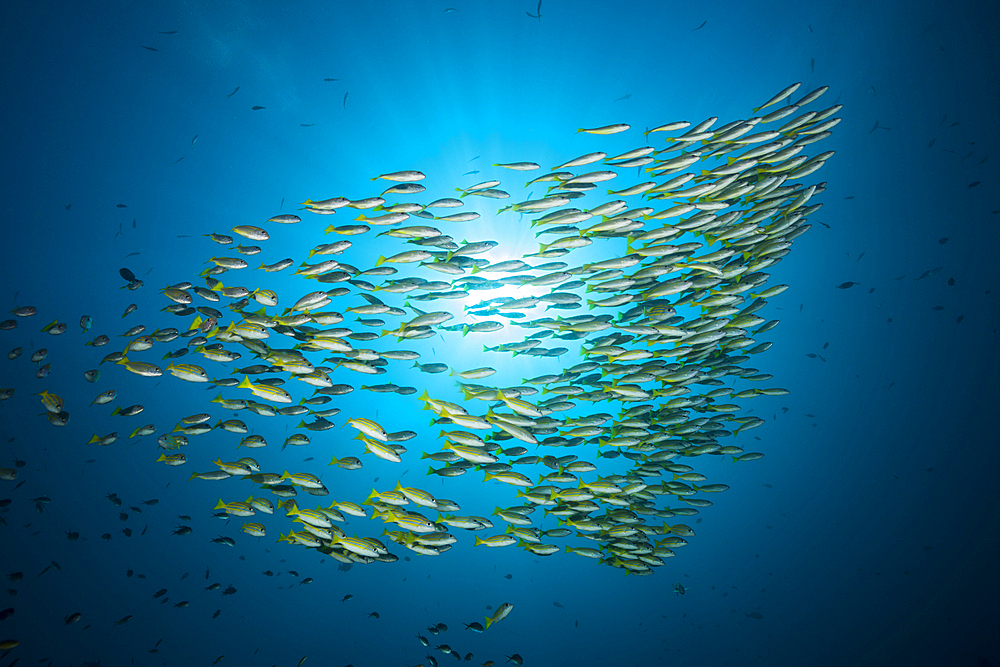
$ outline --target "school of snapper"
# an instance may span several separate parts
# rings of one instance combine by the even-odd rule
[[[761,383],[772,377],[744,364],[772,344],[755,340],[778,324],[755,314],[788,285],[767,286],[767,270],[790,252],[792,241],[806,231],[825,183],[805,183],[833,154],[804,155],[805,147],[830,135],[840,104],[818,111],[804,110],[828,89],[823,86],[788,104],[800,84],[792,84],[752,112],[765,114],[715,127],[716,117],[697,124],[672,122],[645,131],[646,139],[666,142],[665,147],[642,146],[617,155],[596,151],[569,160],[523,185],[549,187],[543,196],[502,206],[495,215],[507,225],[536,229],[547,237],[537,252],[494,262],[487,256],[507,250],[501,241],[457,241],[464,225],[488,214],[466,209],[473,200],[483,208],[512,197],[499,179],[460,189],[460,195],[421,204],[404,200],[425,191],[420,170],[397,171],[373,177],[393,184],[377,196],[304,201],[304,212],[315,216],[365,210],[352,224],[330,225],[325,231],[342,239],[312,247],[293,274],[333,287],[309,292],[286,307],[271,289],[238,285],[250,263],[241,257],[212,256],[197,283],[183,281],[160,290],[182,327],[129,328],[126,348],[102,359],[148,379],[169,373],[184,382],[213,384],[224,391],[209,402],[228,410],[301,419],[284,447],[337,443],[331,465],[350,472],[364,465],[330,429],[349,425],[366,452],[397,465],[416,456],[402,444],[419,436],[416,430],[390,432],[369,416],[355,414],[342,423],[336,399],[355,390],[357,374],[367,380],[409,363],[424,373],[454,372],[462,397],[451,400],[424,392],[410,400],[432,414],[439,445],[420,452],[433,463],[428,473],[448,479],[473,472],[517,488],[518,504],[495,510],[494,519],[463,515],[458,503],[400,483],[355,501],[322,499],[331,492],[318,476],[304,471],[264,471],[254,458],[217,454],[211,470],[191,473],[189,480],[256,482],[262,497],[220,500],[214,509],[239,518],[281,512],[292,522],[278,540],[320,551],[343,563],[393,562],[399,558],[358,518],[381,519],[386,526],[379,536],[421,556],[441,555],[460,539],[449,531],[476,531],[475,546],[517,546],[540,556],[562,551],[555,540],[584,537],[592,547],[564,545],[564,550],[637,575],[649,575],[695,532],[681,521],[713,503],[703,496],[727,490],[693,468],[697,456],[726,456],[740,463],[764,457],[724,441],[763,422],[759,417],[739,415],[741,400],[788,393],[780,388],[724,386],[725,378]],[[439,363],[421,363],[406,341],[514,330],[524,332],[495,347],[484,347],[482,356],[568,358],[578,350],[584,361],[510,387],[480,384],[498,371],[490,364],[462,370]],[[234,433],[233,449],[267,447],[268,441],[240,419],[218,419],[206,412],[181,417],[173,430],[157,435],[158,462],[177,467],[188,463],[183,447],[216,428]],[[264,245],[286,225],[303,222],[298,215],[282,213],[258,225],[237,225],[232,233]],[[382,253],[370,269],[344,262],[356,236],[371,234],[376,226]],[[70,420],[64,399],[46,390],[40,394],[47,420],[59,427]],[[597,188],[634,168],[649,180],[618,190]],[[627,459],[632,467],[623,474],[601,475],[596,459]],[[417,394],[417,388],[388,382],[361,386],[374,393]],[[181,337],[187,344],[162,355],[167,367],[141,359]],[[241,377],[228,377],[180,359],[189,353]],[[296,261],[287,258],[256,269],[267,274],[291,270]],[[577,130],[599,136],[626,132],[628,124]],[[512,173],[538,171],[537,162],[496,164]],[[246,521],[243,532],[260,538],[270,533],[263,523]],[[296,402],[286,386],[310,386],[313,395]],[[558,528],[539,529],[538,511],[558,518]],[[145,409],[139,404],[115,408],[112,415],[135,416]],[[94,435],[90,442],[106,446],[119,439],[116,432]],[[144,286],[128,269],[120,270],[131,291]],[[67,323],[54,321],[41,330],[54,335],[66,332]],[[156,435],[155,425],[136,427],[130,438]],[[233,246],[233,236],[205,234],[220,246]],[[92,402],[100,406],[118,398],[110,388]],[[400,273],[405,264],[417,267],[431,279]],[[263,248],[239,245],[235,254],[250,257]],[[34,306],[15,308],[17,319],[36,314]],[[0,480],[16,480],[17,469],[1,468]],[[593,257],[598,261],[570,262],[572,252]],[[86,344],[97,348],[111,341],[102,334]],[[0,400],[14,396],[14,388],[0,388]],[[207,304],[226,301],[230,315]],[[101,380],[97,369],[85,372],[89,382]],[[79,323],[85,333],[94,323],[85,315]],[[13,318],[0,323],[2,331],[18,326]],[[38,364],[46,359],[41,349],[31,357]],[[238,368],[245,354],[257,363]]]

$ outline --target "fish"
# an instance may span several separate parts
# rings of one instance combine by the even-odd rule
[[[227,94],[227,96],[225,97],[229,98],[236,94],[239,91],[240,87],[238,85],[231,93]]]
[[[210,257],[202,275],[177,275],[170,285],[135,299],[153,334],[134,329],[124,351],[107,355],[115,387],[123,370],[150,378],[163,372],[143,359],[141,348],[184,336],[189,344],[169,353],[168,373],[218,389],[203,401],[217,403],[219,429],[240,448],[304,447],[312,454],[280,475],[282,450],[260,459],[215,460],[218,469],[190,474],[190,481],[219,483],[219,504],[203,507],[218,517],[247,516],[241,531],[257,538],[276,531],[283,549],[311,548],[331,557],[345,570],[360,560],[406,561],[392,552],[453,558],[452,543],[523,548],[535,556],[564,557],[557,541],[581,531],[594,542],[564,551],[631,575],[648,575],[697,535],[674,518],[667,524],[656,511],[680,517],[712,504],[706,497],[729,489],[697,466],[708,455],[745,465],[764,456],[741,443],[763,420],[745,412],[744,400],[761,395],[785,395],[764,372],[745,372],[751,387],[726,388],[707,381],[744,370],[744,359],[770,346],[759,337],[778,323],[760,316],[784,287],[768,285],[768,268],[794,249],[793,240],[807,231],[827,185],[808,180],[829,156],[808,157],[808,142],[828,136],[835,113],[793,109],[790,103],[754,122],[738,121],[713,129],[718,119],[650,123],[644,135],[654,146],[616,148],[614,134],[630,129],[626,123],[579,129],[597,144],[586,154],[556,156],[553,172],[530,180],[518,173],[540,169],[540,161],[496,163],[506,176],[458,190],[462,196],[418,203],[414,186],[443,185],[427,164],[401,171],[370,170],[391,188],[320,193],[294,214],[241,215],[232,233],[281,248],[290,257],[249,270],[247,258]],[[491,517],[460,517],[460,507],[417,481],[404,487],[400,480],[418,458],[431,458],[440,480],[480,469],[484,476],[469,481],[483,498],[518,493],[525,508],[548,505],[562,521],[544,532],[520,506],[499,507]],[[179,401],[163,403],[152,383],[130,383],[127,402],[153,407],[178,426],[157,436],[159,474],[176,475],[187,460],[181,448],[214,429],[196,409],[177,414]],[[510,199],[510,188],[537,182],[553,188],[497,212],[497,228],[539,232],[539,252],[472,237],[473,197]],[[384,491],[365,498],[340,497],[341,478],[391,463],[403,463]],[[313,215],[342,215],[362,208],[360,219],[325,229],[351,241],[297,243]],[[356,390],[380,395],[353,403],[346,422],[334,420],[341,408],[331,402]],[[397,406],[411,394],[435,427],[432,434]],[[265,419],[237,419],[240,409],[263,417],[300,415],[280,434]],[[380,517],[388,547],[351,517]],[[628,548],[640,512],[650,539],[640,549]],[[598,184],[632,177],[634,165],[645,175],[608,194]],[[755,124],[776,121],[792,113],[803,114],[773,130],[751,134]],[[204,367],[174,363],[181,350],[205,356]],[[205,245],[232,244],[233,237],[206,229]],[[779,104],[794,92],[795,83],[757,109]],[[341,433],[331,460],[321,450],[332,434]],[[521,384],[509,386],[497,378],[527,370]],[[321,481],[315,468],[327,462],[338,467]],[[254,483],[253,496],[235,495],[239,483]],[[619,476],[604,468],[611,459],[626,466]],[[458,349],[487,359],[459,362]],[[432,376],[451,371],[457,388]],[[219,535],[211,542],[235,547],[235,538]],[[501,605],[482,630],[508,614]],[[192,535],[193,527],[180,524],[173,535]],[[248,520],[256,512],[272,515],[258,524]],[[138,280],[130,270],[119,275],[131,285]],[[473,336],[485,336],[483,347],[470,347]],[[310,499],[336,493],[336,503]],[[493,520],[508,524],[492,535]],[[317,265],[300,260],[324,254]]]
[[[266,107],[258,105],[256,105],[251,107],[252,110],[262,110],[266,108]]]
[[[707,24],[707,20],[705,21],[697,27],[692,30],[692,31],[696,31],[701,29],[702,28]]]
[[[139,45],[143,47],[142,48],[146,49],[150,51],[159,51],[156,48],[143,45]]]
[[[538,0],[538,4],[537,5],[535,14],[531,14],[530,12],[525,12],[529,17],[537,19],[540,23],[541,17],[541,10],[542,0]]]
[[[616,134],[630,129],[630,125],[624,123],[620,123],[593,128],[578,128],[577,133],[584,133],[600,135],[605,135]]]
[[[489,629],[491,625],[496,623],[506,618],[510,614],[513,609],[513,604],[504,602],[495,611],[492,616],[486,617],[485,630]]]

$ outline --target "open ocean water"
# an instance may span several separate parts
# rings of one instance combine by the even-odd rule
[[[0,665],[522,665],[528,666],[1000,665],[997,304],[1000,247],[998,5],[994,2],[384,2],[222,2],[8,2],[0,12],[3,131],[0,374]]]

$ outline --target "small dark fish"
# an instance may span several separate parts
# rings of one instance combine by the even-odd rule
[[[72,203],[68,204],[65,207],[66,210],[70,210]]]
[[[284,196],[281,201],[281,203],[279,207],[279,211],[283,207],[284,199],[285,201]]]
[[[467,172],[462,176],[469,175],[473,175],[478,174],[481,172],[478,170],[474,170]]]
[[[445,13],[451,13],[459,11],[455,8],[447,8],[442,12]]]
[[[256,105],[252,107],[252,110],[262,110],[266,108],[267,107]]]
[[[175,160],[172,164],[176,164],[183,160],[185,156],[181,156],[181,157]]]
[[[811,66],[811,72],[814,73],[815,69],[815,58],[811,58],[810,64]]]
[[[158,499],[152,499],[143,501],[142,500],[142,504],[150,506],[158,504]]]
[[[473,158],[470,159],[469,162],[474,161],[480,158],[481,156],[478,155]]]
[[[954,286],[956,283],[954,278],[952,277],[948,279],[948,285],[950,286]]]
[[[143,48],[155,52],[159,50],[155,48],[142,45],[139,45]]]
[[[691,31],[696,31],[701,29],[702,28],[707,24],[707,20],[706,20],[696,28]]]
[[[631,95],[632,94],[628,93],[619,98],[616,99],[615,102],[620,101],[626,100],[630,99]]]
[[[380,616],[378,612],[374,612],[374,611],[368,614],[369,619],[370,618],[376,618],[376,619],[380,618]]]
[[[121,268],[119,271],[121,277],[125,280],[129,282],[136,280],[136,278],[133,272],[126,268]]]
[[[504,578],[508,580],[512,579],[512,574],[507,573],[509,574],[504,575]]]
[[[336,78],[325,78],[324,80],[325,82],[329,82],[340,81],[340,79]]]
[[[236,94],[240,88],[238,85],[231,93],[227,95],[227,98],[229,98]]]
[[[310,123],[306,124],[300,124],[301,127],[311,127],[317,125],[314,123]]]
[[[558,601],[554,601],[553,604],[556,608],[564,609],[564,606],[560,603]]]
[[[341,601],[342,603],[347,601],[353,598],[354,597],[352,594],[348,594],[344,596]]]
[[[349,93],[347,92],[345,92],[345,94],[343,98],[343,108],[346,109],[346,103]]]
[[[964,319],[964,315],[961,315],[956,318],[956,323],[961,323]]]
[[[751,613],[746,615],[747,618],[751,618],[757,620],[761,620],[764,618],[762,614],[758,612],[753,612]]]
[[[214,619],[218,617],[221,613],[221,609],[217,609],[214,613],[212,617]]]
[[[128,622],[132,617],[132,615],[128,615],[120,619],[113,624],[116,626],[118,626]]]
[[[11,617],[14,613],[14,608],[8,608],[0,611],[0,621],[5,620]]]
[[[64,625],[69,625],[78,621],[82,618],[82,614],[80,612],[76,612],[69,615],[64,619]]]
[[[125,528],[121,531],[127,536],[125,537],[131,537],[133,531],[129,528]]]
[[[129,568],[128,570],[127,568],[126,575],[128,577],[132,577],[134,572],[133,569]]]
[[[977,186],[982,182],[978,181],[974,181],[967,186],[970,188],[972,188]]]
[[[860,283],[849,281],[848,281],[836,286],[839,289],[847,289],[855,285],[859,285]]]
[[[127,205],[119,203],[119,204],[116,205],[117,208],[127,208]]]
[[[158,34],[171,35],[177,34],[179,32],[175,30],[170,30],[172,31],[158,31]]]

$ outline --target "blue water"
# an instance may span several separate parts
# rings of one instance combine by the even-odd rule
[[[0,361],[0,386],[16,392],[0,404],[0,467],[17,467],[17,481],[0,481],[0,572],[11,575],[0,590],[0,640],[18,640],[0,664],[83,665],[232,665],[381,665],[451,664],[435,645],[448,644],[475,665],[521,655],[525,665],[1000,665],[998,438],[992,425],[997,403],[998,161],[997,6],[991,2],[623,3],[544,1],[538,21],[534,2],[447,3],[161,3],[21,3],[0,13],[3,240],[0,244],[3,311],[31,304],[39,312],[0,334],[4,351],[22,346],[20,358]],[[356,501],[401,482],[459,502],[463,516],[521,503],[512,489],[472,471],[458,478],[427,477],[419,453],[441,447],[417,397],[357,391],[336,399],[338,428],[352,415],[376,418],[388,430],[418,430],[398,465],[365,454],[351,427],[315,434],[309,447],[279,449],[300,418],[238,415],[271,443],[264,449],[235,451],[237,436],[219,431],[191,438],[184,467],[157,465],[156,435],[128,440],[132,428],[152,422],[162,435],[182,416],[209,410],[215,420],[234,417],[206,400],[220,392],[170,377],[141,378],[99,359],[125,346],[124,331],[134,325],[186,327],[191,321],[164,313],[160,287],[196,278],[210,256],[234,255],[201,235],[245,224],[266,226],[273,236],[250,264],[305,257],[309,248],[343,238],[321,233],[328,224],[349,225],[356,212],[319,217],[298,210],[305,199],[374,197],[390,184],[370,177],[407,168],[428,173],[426,201],[497,176],[513,197],[474,202],[484,218],[449,231],[457,241],[495,240],[514,257],[537,250],[528,217],[494,210],[545,190],[491,164],[531,160],[547,168],[593,150],[617,154],[646,143],[640,131],[674,120],[742,120],[777,91],[801,80],[796,97],[825,84],[830,90],[809,108],[843,104],[833,135],[805,152],[837,151],[807,183],[826,182],[821,209],[767,282],[792,286],[757,314],[781,323],[761,339],[775,345],[747,362],[791,394],[746,400],[743,413],[767,422],[726,441],[766,455],[761,461],[684,460],[730,488],[688,522],[697,533],[651,576],[634,576],[567,553],[541,558],[518,548],[472,547],[472,533],[453,528],[459,543],[441,556],[422,557],[384,539],[400,562],[357,564],[343,572],[329,556],[275,541],[291,525],[281,512],[247,519],[267,524],[261,540],[239,531],[244,519],[213,519],[214,504],[266,493],[247,481],[186,481],[215,461],[253,455],[265,470],[321,474],[332,499]],[[558,359],[488,355],[480,350],[530,333],[511,325],[499,333],[391,344],[457,370],[495,365],[497,387],[582,362],[575,351]],[[274,289],[285,307],[317,285],[289,275],[248,270],[219,276],[224,284]],[[375,382],[394,382],[457,401],[453,376],[424,374],[395,361]],[[371,232],[343,259],[367,269],[380,254],[410,249]],[[60,429],[47,423],[37,394],[45,389],[64,398],[71,422]],[[512,615],[480,635],[463,628],[507,601]],[[592,449],[555,451],[598,462],[602,475],[626,471],[626,461],[598,459]],[[197,360],[216,378],[256,361],[248,352],[232,365]],[[381,522],[349,518],[347,533],[379,537]],[[330,456],[360,456],[364,469],[351,472],[325,466]],[[625,122],[631,131],[602,138],[575,129]],[[52,372],[40,380],[29,354],[46,347]],[[121,266],[146,282],[138,292],[122,290]],[[299,225],[264,224],[273,214],[301,213]],[[119,395],[109,406],[89,406],[95,395],[112,387]],[[110,416],[112,406],[145,405],[138,417]],[[450,278],[401,264],[399,277]],[[182,339],[136,357],[157,363]],[[122,437],[107,448],[86,441],[114,430]],[[336,381],[360,386],[370,379],[340,369]],[[53,319],[69,325],[60,337],[39,331]],[[100,332],[113,339],[103,348],[82,345]],[[76,324],[85,313],[95,324],[85,335]],[[235,538],[234,549],[210,542],[219,535]],[[97,384],[82,379],[91,367],[102,370]],[[435,637],[425,629],[438,622],[449,628]],[[355,296],[327,310],[365,303]]]

